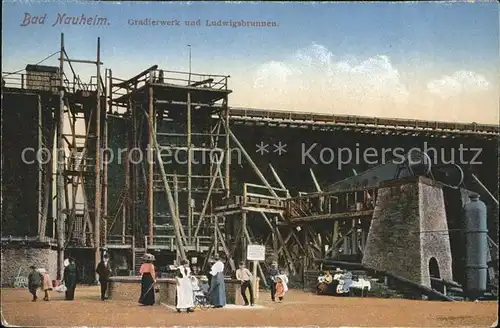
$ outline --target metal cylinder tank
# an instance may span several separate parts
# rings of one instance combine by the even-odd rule
[[[464,209],[465,219],[464,226],[466,254],[466,270],[465,291],[470,297],[475,299],[479,297],[486,291],[487,283],[487,256],[488,252],[487,231],[487,212],[486,205],[479,199],[479,195],[474,194],[469,196],[471,201],[464,205]]]

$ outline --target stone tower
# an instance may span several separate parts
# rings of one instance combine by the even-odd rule
[[[429,287],[431,286],[431,269],[435,272],[437,263],[440,278],[452,281],[452,259],[442,186],[435,181],[422,177],[412,177],[403,179],[383,182],[378,190],[378,196],[363,258],[363,264],[374,269],[383,270]]]

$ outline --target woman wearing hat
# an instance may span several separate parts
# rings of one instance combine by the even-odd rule
[[[139,272],[141,275],[141,295],[139,301],[140,304],[150,306],[155,304],[155,295],[156,275],[156,269],[153,263],[155,257],[151,254],[147,254],[143,257],[144,262],[141,266]]]
[[[42,275],[43,279],[43,284],[42,288],[45,294],[43,300],[45,301],[49,301],[50,299],[50,291],[53,290],[53,286],[52,281],[49,275],[45,269],[43,268],[41,268],[37,271]]]
[[[181,260],[181,266],[178,267],[178,272],[176,278],[177,285],[176,290],[176,304],[177,312],[184,310],[189,313],[193,312],[194,304],[194,294],[191,279],[191,271],[189,267],[189,261],[185,260]]]

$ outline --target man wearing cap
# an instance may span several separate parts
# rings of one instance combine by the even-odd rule
[[[75,261],[76,260],[72,257],[68,257],[69,263],[67,267],[65,267],[64,271],[63,280],[65,285],[67,289],[65,295],[65,299],[68,300],[74,300],[74,295],[76,287],[77,279],[77,271]]]
[[[112,274],[111,267],[109,261],[108,255],[104,254],[101,262],[97,265],[96,272],[99,276],[99,281],[101,289],[101,299],[103,302],[106,298],[106,292],[108,288],[109,278],[110,278]]]

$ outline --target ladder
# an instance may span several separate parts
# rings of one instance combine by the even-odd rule
[[[135,275],[139,275],[139,271],[142,264],[142,260],[146,253],[146,250],[143,248],[136,248],[133,255],[135,260],[135,264],[134,271]]]
[[[128,192],[125,188],[123,189],[122,189],[115,204],[114,209],[114,215],[110,217],[112,221],[108,222],[108,226],[107,229],[108,233],[112,233],[112,230],[121,213],[122,215],[124,210],[125,201],[127,197]]]

